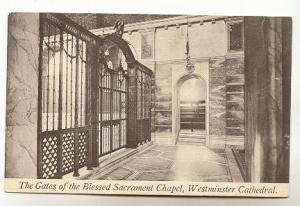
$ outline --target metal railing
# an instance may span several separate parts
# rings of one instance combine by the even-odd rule
[[[61,14],[47,14],[40,15],[39,91],[38,95],[38,178],[60,178],[64,175],[73,172],[73,176],[79,176],[79,169],[85,166],[90,169],[99,165],[98,158],[99,157],[125,147],[137,146],[151,140],[151,87],[152,71],[135,60],[126,42],[118,36],[111,36],[110,38],[121,52],[110,58],[115,62],[109,63],[103,55],[103,50],[108,49],[104,46],[109,40],[94,35]],[[127,70],[128,66],[135,71],[136,76],[130,78]],[[124,53],[125,63],[118,59],[120,53]],[[134,92],[130,95],[129,86]],[[129,123],[129,119],[135,120]],[[131,106],[129,111],[129,102]]]

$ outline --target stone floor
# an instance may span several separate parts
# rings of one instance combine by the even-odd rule
[[[231,182],[237,180],[231,175],[239,176],[236,164],[232,158],[229,158],[229,162],[224,148],[220,149],[212,149],[205,146],[196,144],[194,145],[175,145],[171,146],[161,145],[153,145],[141,152],[133,156],[105,171],[94,171],[92,175],[88,177],[91,179],[120,180],[153,180],[162,181],[166,180],[171,181],[187,181],[210,182]],[[234,174],[230,171],[234,169]],[[240,177],[237,181],[242,181]],[[232,169],[229,167],[235,167]]]

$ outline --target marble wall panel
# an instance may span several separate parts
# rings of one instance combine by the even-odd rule
[[[242,103],[238,102],[227,102],[226,109],[229,110],[240,111],[244,111],[244,105],[242,101]]]
[[[222,138],[222,135],[225,135],[226,121],[225,117],[226,111],[226,89],[225,91],[226,85],[225,65],[226,61],[225,58],[217,58],[215,59],[210,59],[209,66],[209,131],[210,129],[209,134],[211,135],[219,135],[220,138]]]
[[[226,134],[227,144],[230,146],[237,146],[244,145],[244,135],[245,137],[244,130],[245,126],[244,117],[244,63],[244,57],[240,57],[228,58],[226,60],[226,116]],[[231,141],[234,139],[236,141]]]
[[[7,78],[7,86],[6,129],[6,157],[5,176],[12,178],[20,177],[23,178],[37,178],[37,113],[38,91],[38,63],[39,41],[39,14],[19,13],[14,13],[9,15],[8,22],[8,55]]]
[[[227,58],[226,61],[226,75],[229,76],[235,76],[241,74],[242,77],[244,73],[244,57],[239,57],[237,58]]]
[[[171,65],[165,64],[161,65],[157,65],[155,76],[156,77],[155,81],[156,85],[156,91],[155,114],[154,118],[155,124],[155,131],[158,132],[162,132],[171,131],[172,123],[172,78],[171,73],[172,69]]]

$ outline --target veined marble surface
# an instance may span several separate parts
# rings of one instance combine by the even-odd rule
[[[7,95],[6,120],[6,163],[5,176],[11,178],[15,177],[28,178],[36,178],[37,174],[37,113],[38,91],[38,74],[39,30],[39,14],[32,14],[14,13],[9,15],[8,42]]]

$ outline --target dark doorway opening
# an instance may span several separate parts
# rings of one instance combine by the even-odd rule
[[[205,104],[205,100],[201,100],[197,101],[180,101],[180,126],[181,130],[187,130],[192,132],[196,130],[205,130],[205,110],[206,105]]]

